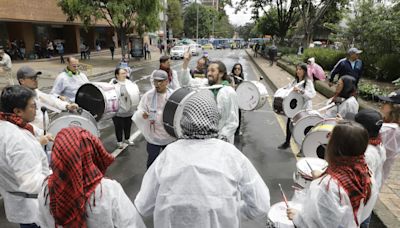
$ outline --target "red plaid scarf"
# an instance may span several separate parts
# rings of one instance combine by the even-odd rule
[[[171,68],[164,67],[160,65],[160,70],[165,70],[163,71],[167,72],[168,76],[168,82],[171,82],[172,81],[172,77],[173,77]]]
[[[371,194],[371,184],[370,173],[367,165],[365,159],[364,154],[359,156],[348,156],[337,158],[331,163],[329,165],[325,173],[331,175],[332,178],[336,179],[341,187],[343,187],[349,197],[353,209],[353,213],[356,224],[359,225],[357,217],[357,213],[360,205],[361,200],[364,199],[364,205],[368,201]],[[340,200],[342,199],[339,187],[339,194]],[[329,189],[329,183],[328,181],[327,190]]]
[[[16,125],[21,128],[25,129],[32,133],[34,136],[34,133],[33,126],[25,121],[20,117],[15,114],[9,113],[0,112],[0,120],[8,121],[9,122]]]
[[[382,142],[381,136],[380,134],[375,138],[370,138],[369,140],[369,144],[375,146],[377,146],[381,144]]]
[[[50,209],[55,221],[56,225],[61,225],[65,227],[78,228],[86,228],[86,204],[88,199],[102,179],[109,165],[114,161],[114,157],[107,152],[99,139],[87,131],[81,128],[76,127],[72,128],[67,128],[63,129],[57,134],[52,151],[52,161],[51,166],[54,173],[48,177],[48,184],[50,200]],[[95,207],[95,200],[93,204]]]

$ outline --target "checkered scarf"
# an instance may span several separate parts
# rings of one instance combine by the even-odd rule
[[[180,123],[181,125],[183,136],[182,138],[194,139],[198,139],[215,138],[218,136],[218,126],[219,116],[217,106],[212,94],[209,90],[203,90],[192,95],[187,101],[183,110],[182,118]]]
[[[330,163],[325,173],[331,175],[331,177],[337,180],[340,186],[344,188],[346,192],[349,197],[353,210],[354,218],[357,225],[359,225],[357,218],[357,214],[360,204],[361,200],[364,199],[364,204],[366,204],[370,197],[371,193],[371,182],[369,169],[366,163],[364,155],[358,156],[347,156],[333,159],[335,160]],[[339,187],[339,194],[340,200],[342,199]],[[329,189],[329,183],[328,181],[327,190]]]
[[[50,209],[57,225],[68,227],[86,228],[86,204],[88,199],[102,179],[108,167],[114,160],[113,156],[107,152],[99,139],[86,130],[76,127],[71,128],[64,128],[57,134],[52,151],[52,160],[51,167],[53,172],[48,179],[48,185],[50,200]],[[95,199],[92,204],[95,206]]]
[[[21,128],[25,129],[32,133],[34,136],[34,131],[33,126],[25,121],[20,117],[15,114],[9,113],[0,112],[0,120],[8,121],[9,122],[16,125]]]

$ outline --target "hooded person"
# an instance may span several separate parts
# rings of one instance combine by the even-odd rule
[[[326,77],[325,73],[323,69],[320,65],[315,62],[315,58],[313,57],[312,57],[307,60],[307,70],[308,76],[310,80],[320,80],[322,81],[326,79]]]
[[[143,228],[145,226],[140,216],[118,182],[108,179],[104,177],[106,171],[110,164],[114,161],[114,157],[106,151],[99,139],[86,130],[78,127],[63,128],[57,135],[52,150],[52,160],[51,167],[53,172],[43,184],[42,190],[38,197],[39,203],[39,223],[41,227],[77,227],[81,228],[92,227],[129,227],[134,228],[138,227]]]
[[[135,200],[135,205],[141,215],[146,216],[153,215],[155,228],[166,227],[184,228],[188,227],[195,228],[222,227],[240,227],[241,214],[251,218],[266,216],[270,206],[270,197],[268,188],[252,164],[234,145],[218,139],[218,128],[219,114],[217,106],[212,94],[206,89],[191,96],[187,101],[183,110],[181,125],[183,135],[181,139],[168,145],[145,174],[140,191]]]

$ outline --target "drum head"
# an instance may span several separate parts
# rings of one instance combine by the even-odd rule
[[[268,213],[268,218],[274,223],[275,227],[292,228],[294,228],[293,222],[287,218],[287,207],[285,203],[286,202],[280,202],[273,205],[272,205]],[[289,201],[289,206],[292,206],[292,202]]]
[[[321,172],[325,171],[328,165],[327,161],[326,161],[322,159],[310,157],[305,157],[307,158],[301,158],[296,164],[297,170],[299,174],[309,176],[307,177],[312,177],[312,173],[311,168],[314,171],[319,171]]]
[[[311,114],[313,115],[306,116],[294,123],[293,132],[292,130],[294,140],[295,140],[297,144],[301,145],[304,138],[317,123],[321,122],[322,119],[323,121],[323,117],[319,115],[315,114]]]
[[[94,116],[97,121],[100,120],[105,110],[105,102],[104,97],[102,93],[98,87],[93,84],[89,83],[83,85],[78,89],[75,102],[81,107],[86,110],[87,110]]]
[[[289,93],[287,97],[284,98],[283,105],[283,109],[285,113],[288,118],[293,118],[297,113],[303,109],[304,103],[304,98],[298,93],[293,91]]]
[[[240,109],[248,111],[261,108],[266,102],[267,97],[268,93],[264,85],[261,83],[257,81],[242,81],[244,82],[240,83],[236,91],[238,99],[238,105]]]
[[[314,157],[324,159],[325,157],[325,152],[329,139],[329,137],[332,131],[336,124],[336,120],[334,119],[328,119],[322,121],[312,128],[310,132],[306,135],[302,143],[302,150],[306,158],[307,157]]]

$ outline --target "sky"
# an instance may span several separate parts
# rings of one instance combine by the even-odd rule
[[[250,17],[251,19],[251,11],[249,10],[247,10],[248,13],[245,12],[245,9],[242,10],[237,13],[239,14],[235,14],[234,11],[235,11],[234,8],[227,6],[225,6],[225,9],[231,23],[232,24],[239,25],[243,25],[247,23],[247,22],[251,22]],[[234,0],[233,2],[238,2],[238,0]]]

